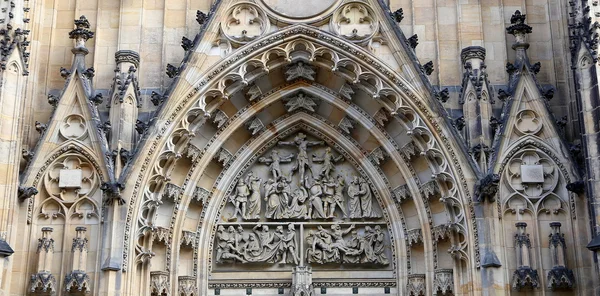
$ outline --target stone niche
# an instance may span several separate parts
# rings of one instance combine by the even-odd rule
[[[393,278],[393,255],[385,214],[378,203],[379,195],[373,188],[370,180],[340,148],[317,137],[309,131],[298,130],[271,141],[248,162],[247,169],[231,181],[216,231],[213,256],[213,279],[228,278],[225,274],[221,277],[218,272],[261,271],[260,278],[289,278],[294,266],[310,266],[316,279],[321,276],[332,277],[326,270],[345,270],[344,277],[355,278]],[[248,279],[249,274],[239,274]]]

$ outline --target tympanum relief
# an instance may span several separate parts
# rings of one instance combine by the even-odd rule
[[[227,204],[222,212],[221,222],[217,227],[214,258],[217,268],[242,263],[250,266],[257,263],[281,265],[310,265],[314,267],[330,264],[342,264],[351,268],[359,268],[363,266],[387,266],[390,262],[389,234],[379,206],[366,176],[362,176],[341,154],[323,141],[303,132],[299,132],[279,141],[256,160],[241,177],[234,182],[227,198]]]

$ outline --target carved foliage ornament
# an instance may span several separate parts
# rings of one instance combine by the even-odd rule
[[[256,39],[269,31],[270,23],[267,16],[263,10],[255,4],[248,2],[242,2],[236,4],[229,9],[226,20],[221,23],[221,29],[227,39],[234,43],[239,45],[244,44]]]
[[[368,5],[363,2],[354,1],[346,4],[341,7],[336,11],[331,19],[330,26],[333,32],[334,32],[338,35],[355,43],[363,43],[370,40],[379,30],[379,25],[374,16],[375,14]]]

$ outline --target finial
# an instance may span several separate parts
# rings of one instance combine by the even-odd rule
[[[518,9],[511,17],[511,26],[507,27],[506,29],[508,33],[515,36],[516,40],[515,44],[513,45],[513,49],[521,48],[528,49],[529,45],[525,40],[526,34],[532,33],[532,27],[524,23],[526,19],[526,14],[522,14]]]
[[[74,20],[74,23],[77,28],[69,32],[69,39],[75,39],[76,43],[74,48],[73,48],[72,52],[76,54],[79,53],[86,54],[90,51],[85,47],[85,43],[88,39],[93,38],[94,34],[93,32],[89,30],[90,24],[86,17],[82,15],[79,19]]]

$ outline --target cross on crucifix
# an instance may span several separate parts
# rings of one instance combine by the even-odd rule
[[[307,151],[309,147],[319,145],[324,145],[324,141],[310,141],[306,140],[306,134],[300,133],[294,137],[294,141],[290,142],[280,141],[278,145],[292,146],[296,146],[298,148],[297,161],[296,165],[294,166],[293,171],[297,169],[299,170],[300,182],[305,182],[305,169],[307,166],[310,171],[310,165],[309,156]]]

